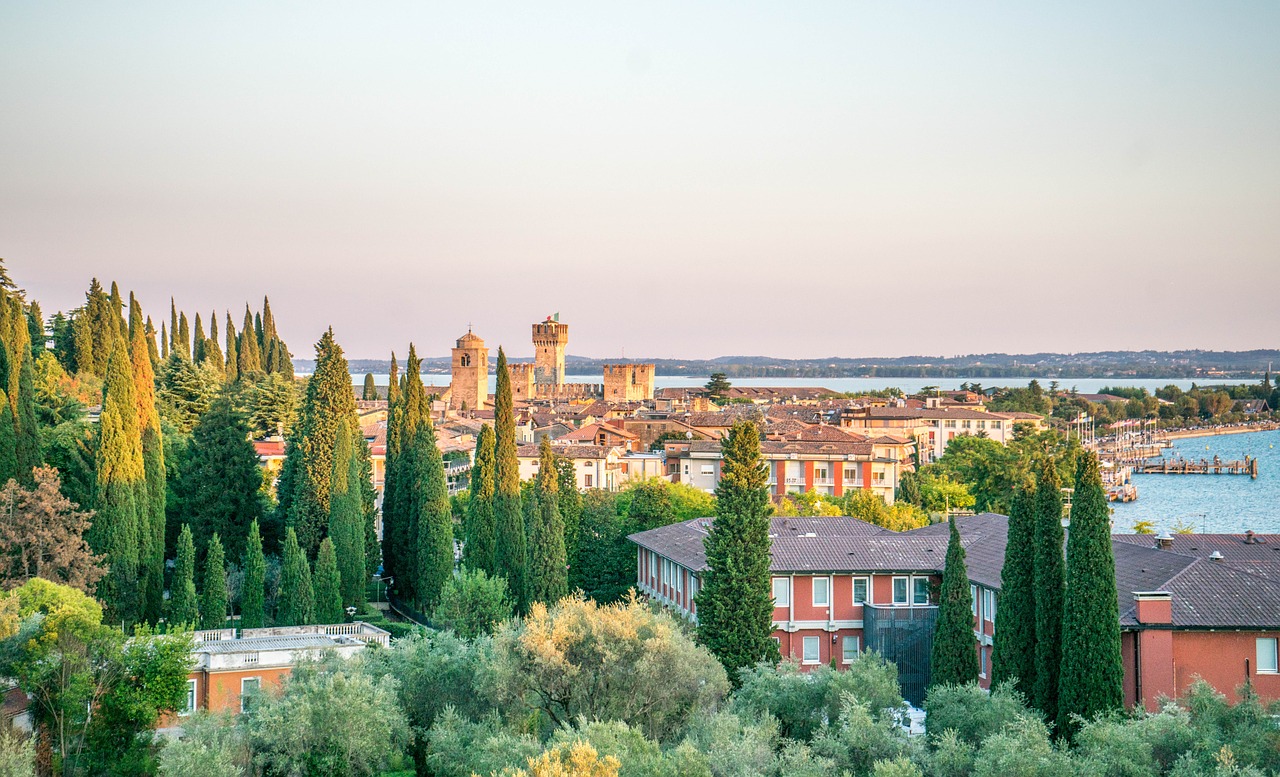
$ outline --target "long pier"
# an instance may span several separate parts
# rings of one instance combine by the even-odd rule
[[[1258,462],[1256,457],[1245,456],[1243,460],[1224,460],[1215,455],[1212,459],[1201,459],[1197,460],[1180,458],[1139,461],[1132,464],[1135,474],[1150,474],[1247,475],[1254,479],[1258,477]]]

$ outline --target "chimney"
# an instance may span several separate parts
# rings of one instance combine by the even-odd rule
[[[1158,536],[1156,542],[1156,547],[1160,549],[1167,550],[1172,548],[1173,538],[1171,534],[1167,531],[1164,531]]]
[[[1257,544],[1257,539],[1253,530],[1246,530],[1245,535],[1244,544]]]
[[[1171,614],[1171,593],[1164,591],[1155,591],[1151,592],[1133,592],[1136,620],[1141,624],[1168,624],[1172,623]]]

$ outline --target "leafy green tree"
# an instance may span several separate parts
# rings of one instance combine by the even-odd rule
[[[1036,629],[1035,655],[1036,669],[1031,702],[1049,720],[1057,719],[1059,675],[1062,648],[1061,637],[1063,606],[1064,576],[1062,512],[1062,497],[1053,458],[1044,461],[1037,483],[1035,495],[1034,562]]]
[[[1033,713],[1026,707],[1025,698],[1008,683],[994,685],[988,692],[975,682],[962,685],[936,685],[930,688],[925,700],[926,728],[931,742],[936,743],[945,731],[952,731],[967,744],[977,747],[989,736],[999,733],[1009,725]]]
[[[218,398],[194,429],[191,445],[173,486],[198,547],[205,547],[215,533],[224,539],[226,553],[233,559],[242,558],[251,524],[263,518],[262,476],[258,456],[248,438],[248,426],[243,415],[234,407],[230,396],[225,395]]]
[[[195,583],[196,554],[192,535],[189,525],[183,524],[177,542],[177,551],[174,570],[170,588],[170,598],[168,604],[168,621],[175,626],[196,626],[199,622],[199,603]]]
[[[245,549],[243,565],[244,576],[241,595],[241,615],[240,624],[242,628],[259,628],[265,625],[265,608],[264,603],[266,576],[266,563],[258,521],[251,522]]]
[[[655,478],[638,483],[629,490],[631,498],[628,508],[628,516],[631,520],[633,532],[643,531],[668,525],[678,520],[668,482]]]
[[[965,560],[966,555],[954,517],[949,520],[950,535],[941,585],[939,606],[932,648],[930,686],[960,685],[977,682],[979,671],[974,633],[973,602]]]
[[[327,537],[321,542],[315,569],[315,618],[317,622],[327,624],[340,623],[344,621],[344,615],[341,594],[340,575],[334,546],[331,538]]]
[[[722,445],[723,457],[721,477],[716,490],[716,516],[705,540],[708,569],[703,575],[696,601],[699,616],[698,637],[722,663],[731,678],[736,679],[739,670],[762,661],[778,661],[778,645],[771,639],[773,607],[770,579],[769,499],[767,491],[768,473],[760,454],[759,432],[752,422],[735,423]]]
[[[223,381],[220,375],[206,366],[198,366],[172,352],[169,358],[162,364],[158,396],[160,412],[163,418],[172,422],[185,433],[191,432],[202,415],[206,413],[221,390]]]
[[[294,469],[289,481],[291,493],[279,493],[278,509],[288,525],[295,527],[301,547],[311,556],[317,551],[320,541],[328,534],[328,522],[331,505],[334,451],[339,430],[344,422],[355,424],[355,401],[347,361],[330,328],[316,345],[316,369],[307,384],[306,396],[300,410],[297,422],[290,436],[284,467]],[[247,331],[242,333],[242,339],[252,342]],[[242,374],[255,371],[242,369]]]
[[[333,542],[338,564],[342,602],[343,606],[362,607],[366,599],[365,584],[367,580],[364,554],[365,548],[365,520],[360,478],[360,462],[357,453],[358,433],[347,420],[339,432],[336,443],[334,459],[333,488],[329,521],[329,537]]]
[[[490,577],[482,570],[472,570],[464,567],[458,575],[451,577],[444,587],[440,600],[432,616],[434,624],[440,628],[451,629],[460,636],[469,639],[492,634],[498,626],[513,616],[513,605],[507,591],[506,580],[501,577]]]
[[[722,399],[731,386],[730,382],[728,381],[725,373],[721,372],[711,373],[710,378],[704,387],[713,401],[717,401]]]
[[[242,777],[247,766],[248,749],[243,730],[235,725],[229,715],[198,711],[182,719],[183,737],[169,740],[157,755],[159,777]]]
[[[375,677],[343,667],[330,671],[309,667],[298,667],[278,694],[265,694],[250,706],[243,720],[250,748],[255,754],[255,762],[271,775],[382,775],[409,744],[410,732],[405,715],[397,702],[398,682],[391,676]]]
[[[1008,532],[997,612],[992,661],[992,684],[1009,683],[1025,696],[1030,696],[1035,685],[1036,669],[1036,654],[1035,529],[1034,496],[1028,487],[1017,489],[1012,501],[1012,508],[1008,520]]]
[[[280,589],[278,600],[278,606],[275,623],[282,626],[311,624],[315,618],[315,599],[312,585],[310,565],[298,542],[294,529],[290,526],[286,531],[283,553]]]
[[[278,435],[284,436],[290,433],[297,417],[298,402],[298,390],[291,379],[279,374],[270,374],[254,383],[249,393],[249,404],[250,426],[255,437],[260,438]]]
[[[552,603],[567,595],[567,562],[564,541],[564,527],[558,504],[558,472],[548,436],[541,440],[539,466],[535,481],[535,520],[529,531],[529,600]]]
[[[1067,541],[1066,584],[1062,625],[1062,658],[1058,697],[1058,731],[1071,734],[1078,730],[1073,715],[1087,720],[1123,708],[1123,670],[1114,559],[1110,529],[1110,516],[1095,454],[1081,456],[1071,511],[1071,530]]]
[[[579,526],[579,537],[574,556],[570,558],[570,587],[575,590],[582,590],[587,597],[603,604],[619,601],[635,583],[636,549],[626,538],[632,532],[630,519],[618,511],[616,496],[610,492],[594,490],[584,494]]]
[[[140,524],[138,496],[145,483],[145,476],[135,387],[130,360],[123,339],[117,336],[111,341],[113,345],[107,367],[95,463],[97,476],[94,495],[95,517],[89,536],[90,544],[96,552],[105,556],[110,572],[99,584],[99,595],[107,605],[110,622],[136,623],[142,615],[138,578]]]
[[[219,535],[215,532],[210,539],[205,555],[204,573],[201,583],[201,601],[200,608],[202,629],[221,629],[226,626],[228,597],[225,558],[225,554]]]
[[[494,495],[495,491],[494,470],[495,445],[493,428],[487,424],[483,424],[478,434],[474,465],[471,469],[467,519],[465,527],[464,561],[468,567],[492,575],[496,572],[495,556]]]
[[[526,536],[521,501],[513,403],[509,371],[504,351],[500,346],[497,361],[497,379],[495,399],[495,491],[494,504],[495,526],[495,556],[497,573],[505,577],[519,612],[524,612],[528,605]]]
[[[372,373],[367,373],[364,378],[362,395],[362,399],[366,401],[376,400],[379,398],[374,377]]]

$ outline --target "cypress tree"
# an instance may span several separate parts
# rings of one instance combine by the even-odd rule
[[[394,487],[389,493],[393,497],[390,501],[384,496],[384,517],[391,516],[390,524],[384,523],[384,536],[389,542],[383,546],[392,550],[389,569],[399,593],[409,599],[416,600],[416,585],[419,579],[419,559],[418,555],[420,486],[422,479],[420,469],[424,464],[417,432],[427,411],[427,400],[420,376],[420,364],[415,348],[411,343],[395,415],[395,434],[398,450],[393,467],[388,468],[387,477]]]
[[[176,304],[173,297],[171,297],[171,309],[170,320],[168,329],[169,337],[169,353],[180,353],[177,343],[179,328]],[[167,359],[169,354],[165,354]]]
[[[160,336],[160,355],[162,360],[167,360],[169,356],[169,343],[167,325],[162,321]]]
[[[200,313],[196,312],[194,322],[194,331],[192,361],[197,364],[204,364],[206,357],[207,338],[204,331]]]
[[[399,552],[403,538],[400,524],[398,471],[400,454],[401,395],[397,361],[393,351],[389,371],[388,402],[382,508],[382,556],[384,577],[391,577],[397,574],[400,567]]]
[[[19,468],[17,456],[17,435],[14,415],[7,396],[0,388],[0,483],[7,483],[11,479],[16,479],[19,474]],[[6,358],[0,353],[0,358]]]
[[[1033,492],[1026,486],[1015,491],[1008,523],[1008,534],[1002,573],[992,658],[992,685],[1012,681],[1025,698],[1031,698],[1036,678],[1035,645],[1036,630],[1035,611],[1034,551],[1035,545]]]
[[[334,545],[331,538],[327,537],[320,543],[315,570],[315,623],[330,624],[343,622],[343,605],[341,591],[340,575]]]
[[[530,600],[552,604],[568,594],[567,575],[567,559],[564,540],[564,525],[558,504],[558,472],[549,437],[543,437],[540,447],[539,469],[535,479],[536,505],[534,522],[530,530],[528,583]]]
[[[81,308],[73,317],[72,323],[74,350],[74,371],[78,373],[92,374],[95,367],[95,361],[91,321],[86,308]]]
[[[429,414],[425,414],[415,436],[415,459],[419,462],[417,494],[417,597],[427,611],[435,608],[445,584],[452,576],[454,564],[454,552],[451,503],[449,499],[444,465]]]
[[[954,517],[949,520],[950,536],[941,583],[940,598],[931,656],[931,673],[930,686],[960,685],[977,682],[979,670],[974,631],[973,600],[966,568],[966,556]]]
[[[166,469],[160,420],[155,401],[155,378],[141,308],[132,293],[130,299],[131,360],[145,481],[139,485],[137,501],[139,548],[139,580],[144,619],[154,623],[161,616],[163,600],[164,551],[167,491]]]
[[[306,625],[314,622],[315,606],[310,567],[305,554],[299,544],[294,529],[290,526],[286,531],[282,561],[281,580],[275,624],[282,626],[294,625]]]
[[[178,323],[178,340],[177,347],[178,351],[184,360],[192,361],[191,335],[187,318],[185,312],[180,312]]]
[[[204,347],[204,363],[208,364],[217,371],[225,375],[225,363],[220,345],[218,341],[218,329],[216,313],[210,313],[210,333]]]
[[[47,339],[44,319],[40,305],[38,301],[33,300],[29,304],[27,312],[27,319],[30,342],[33,360],[47,349]],[[1269,395],[1269,388],[1267,394]]]
[[[1066,582],[1062,627],[1062,649],[1058,704],[1058,731],[1074,736],[1077,726],[1073,715],[1089,720],[1098,715],[1123,709],[1123,670],[1118,613],[1118,599],[1109,511],[1095,453],[1087,453],[1079,458],[1067,543]]]
[[[291,495],[282,494],[279,503],[288,524],[296,528],[300,544],[310,557],[328,532],[335,447],[339,429],[344,422],[356,424],[355,400],[347,361],[330,328],[316,345],[316,370],[307,384],[306,395],[290,438],[290,453],[295,460]],[[241,334],[241,339],[251,344],[253,339],[248,331]]]
[[[15,452],[18,469],[18,479],[25,485],[33,485],[33,469],[43,463],[40,442],[39,422],[36,414],[33,360],[29,352],[23,352],[18,384],[17,404],[15,422]]]
[[[238,364],[238,357],[235,331],[229,311],[226,315],[225,338],[226,347],[225,358],[225,374],[227,382],[234,383],[239,379]]]
[[[129,341],[130,333],[125,319],[123,315],[124,305],[122,297],[117,282],[112,281],[109,298],[111,315],[111,321],[119,337],[127,342]]]
[[[467,566],[474,570],[482,570],[492,577],[496,572],[495,556],[494,493],[494,464],[495,448],[493,428],[485,423],[479,431],[474,462],[470,475],[468,510],[464,555]]]
[[[238,363],[237,368],[238,375],[243,379],[248,378],[253,375],[263,372],[257,341],[254,332],[252,315],[248,305],[246,305],[245,316],[237,344]]]
[[[528,607],[526,535],[522,511],[513,404],[509,371],[503,349],[499,347],[497,362],[497,377],[495,401],[494,515],[495,533],[495,564],[497,573],[505,577],[518,612],[526,612]]]
[[[735,423],[722,445],[722,474],[716,490],[716,517],[704,541],[708,568],[696,599],[699,622],[697,632],[699,640],[721,661],[733,683],[737,684],[740,670],[763,661],[778,662],[778,645],[771,639],[773,608],[770,573],[768,470],[761,457],[758,430],[751,422]]]
[[[258,522],[254,520],[250,527],[243,563],[244,576],[241,597],[241,617],[240,624],[242,628],[258,628],[265,625],[264,599],[266,565]]]
[[[91,345],[84,353],[92,354],[92,362],[88,366],[91,373],[99,377],[105,377],[108,362],[114,341],[120,340],[119,312],[111,310],[111,300],[95,277],[86,296],[85,314]]]
[[[151,359],[153,374],[158,370],[161,360],[159,352],[156,345],[156,332],[151,317],[147,316],[145,321],[144,332],[148,353]]]
[[[558,478],[558,504],[564,525],[564,540],[566,557],[571,565],[577,556],[582,508],[582,496],[577,489],[577,477],[573,461],[565,457],[556,456],[555,460]]]
[[[205,556],[205,567],[202,581],[200,610],[201,614],[201,628],[206,629],[221,629],[226,627],[226,622],[228,598],[224,550],[219,536],[215,532],[210,541]]]
[[[372,373],[366,373],[364,380],[362,395],[362,399],[366,401],[378,400],[378,394],[374,377]]]
[[[1035,541],[1034,568],[1036,615],[1036,675],[1031,702],[1050,722],[1057,719],[1059,672],[1061,661],[1061,625],[1063,608],[1064,569],[1061,491],[1054,461],[1050,458],[1045,460],[1038,478],[1035,496]]]
[[[265,342],[261,314],[256,312],[254,315],[254,331],[256,340],[258,345],[259,357],[265,352]]]
[[[195,427],[183,465],[173,484],[175,498],[182,507],[182,514],[192,527],[193,535],[199,547],[205,547],[214,534],[226,538],[225,549],[230,558],[240,558],[244,552],[244,543],[251,525],[264,516],[261,492],[262,477],[258,456],[248,439],[249,429],[243,414],[234,407],[230,396],[223,394],[217,398]]]
[[[349,422],[345,422],[337,438],[334,458],[333,485],[329,523],[329,535],[337,555],[342,605],[361,607],[365,601],[365,520],[360,483],[360,464],[355,441],[361,437]]]
[[[173,576],[170,587],[170,598],[168,604],[168,619],[172,627],[187,625],[194,627],[199,623],[199,607],[194,578],[196,562],[194,544],[189,526],[183,524],[176,545],[176,556]]]
[[[362,435],[356,435],[356,462],[363,517],[363,557],[365,565],[364,581],[369,581],[377,574],[381,562],[379,540],[377,534],[377,519],[378,515],[377,492],[373,482],[373,469],[372,452],[368,443]],[[367,601],[367,588],[360,591],[360,602]]]
[[[99,597],[107,605],[108,622],[136,623],[141,615],[141,603],[138,590],[139,528],[142,523],[136,500],[145,483],[145,476],[135,386],[130,359],[122,339],[116,336],[107,368],[95,461],[96,479],[93,499],[96,513],[89,535],[90,544],[96,552],[105,556],[110,569],[99,585]]]

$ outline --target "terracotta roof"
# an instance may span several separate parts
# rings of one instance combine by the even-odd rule
[[[593,442],[601,431],[611,434],[623,439],[633,440],[638,439],[636,435],[624,429],[603,423],[593,423],[561,436],[556,439],[568,442],[584,441]]]
[[[280,457],[285,455],[285,449],[286,443],[282,440],[258,440],[253,442],[254,450],[260,458]]]
[[[586,445],[571,444],[566,446],[553,443],[553,450],[556,455],[574,459],[606,459],[615,448],[610,446]],[[522,445],[517,447],[517,454],[519,458],[539,458],[539,445]]]
[[[819,424],[804,427],[793,433],[784,435],[783,440],[788,441],[815,442],[867,442],[867,436],[847,431],[831,425]]]

